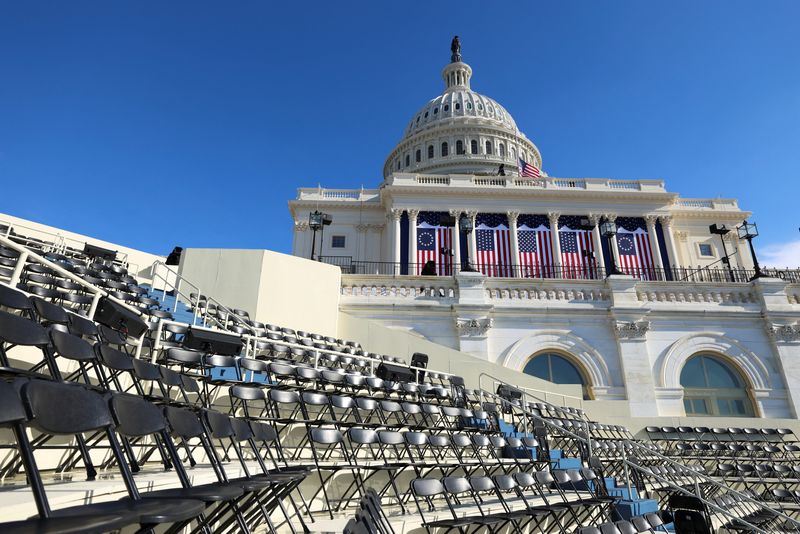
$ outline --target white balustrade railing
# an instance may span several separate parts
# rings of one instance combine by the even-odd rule
[[[702,283],[682,283],[678,284],[667,282],[642,282],[636,285],[637,299],[643,302],[724,304],[757,304],[757,298],[750,288],[741,284],[717,283],[710,282]]]
[[[407,277],[399,278],[388,278],[384,276],[342,275],[341,290],[341,296],[357,298],[418,299],[430,299],[437,300],[456,299],[458,294],[457,288],[453,279],[440,277],[432,279],[428,278]]]

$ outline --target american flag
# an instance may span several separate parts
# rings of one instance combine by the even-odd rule
[[[520,258],[519,263],[521,270],[520,276],[525,277],[543,278],[551,276],[553,263],[552,256],[552,246],[548,218],[542,215],[521,215],[518,220],[518,238]]]
[[[448,254],[442,254],[442,249],[451,250],[453,246],[452,239],[452,228],[438,225],[440,214],[435,212],[421,212],[418,217],[417,230],[417,258],[416,275],[420,274],[425,264],[429,261],[436,261],[437,275],[448,276],[452,274],[452,257]]]
[[[540,170],[534,165],[530,163],[526,162],[521,158],[519,158],[519,173],[521,177],[540,177]]]
[[[580,216],[562,216],[559,220],[559,234],[561,250],[561,261],[564,278],[590,278],[595,268],[594,254],[594,247],[591,230],[581,230]]]
[[[476,238],[478,270],[487,276],[496,277],[507,277],[512,276],[512,266],[514,262],[511,256],[510,231],[507,224],[506,214],[479,214],[476,219]]]
[[[618,233],[616,237],[619,254],[620,268],[624,273],[647,280],[655,278],[654,267],[654,262],[650,246],[649,236],[645,229],[644,219],[634,218],[617,218]]]

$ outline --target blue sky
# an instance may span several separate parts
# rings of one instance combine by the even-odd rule
[[[542,152],[546,172],[557,177],[665,178],[669,189],[690,197],[736,197],[760,227],[759,247],[777,261],[800,262],[798,199],[800,192],[800,1],[550,2],[490,3],[472,2],[31,2],[0,2],[0,211],[154,252],[167,253],[174,245],[264,248],[290,252],[291,223],[286,204],[300,186],[375,187],[380,181],[383,162],[414,112],[443,89],[439,71],[449,60],[449,39],[461,35],[464,59],[474,68],[473,88],[500,101]]]

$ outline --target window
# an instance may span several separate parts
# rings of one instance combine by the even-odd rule
[[[435,107],[433,111],[433,113],[434,115],[438,113],[439,108],[437,107]]]
[[[466,108],[467,110],[471,110],[472,109],[472,105],[471,102],[467,102],[466,104]]]
[[[450,111],[449,110],[449,104],[445,104],[444,107],[444,112]]]
[[[481,111],[483,110],[483,106],[480,102],[477,106],[477,108],[480,112]]]
[[[486,154],[490,155],[493,153],[492,148],[492,142],[487,140],[485,143],[485,150]]]
[[[398,159],[396,162],[396,168],[399,170],[401,167],[401,161]]]
[[[456,102],[454,105],[454,109],[457,111],[460,110],[461,106],[460,103]]]
[[[470,144],[472,154],[477,154],[478,152],[478,144],[477,140],[472,140]]]
[[[456,145],[456,154],[461,155],[465,153],[464,150],[463,140],[457,140]]]
[[[499,146],[499,156],[502,158],[506,157],[505,156],[505,147],[503,143],[500,143]]]
[[[411,155],[407,154],[405,156],[405,165],[407,168],[410,164],[410,156]]]
[[[533,376],[558,384],[579,384],[584,386],[584,398],[588,398],[587,383],[582,374],[574,364],[568,358],[556,353],[543,353],[533,357],[527,364],[523,370],[524,373]]]
[[[443,142],[441,145],[441,156],[444,157],[448,156],[449,152],[448,151],[448,146],[447,142]]]
[[[748,395],[746,382],[735,370],[716,356],[709,354],[698,354],[691,357],[684,366],[681,373],[680,382],[684,389],[684,405],[687,415],[731,416],[736,417],[750,417],[754,416],[752,404]]]
[[[434,149],[433,145],[429,145],[428,148],[428,159],[433,159],[434,157]]]
[[[427,110],[424,115],[424,118],[427,118],[429,116],[429,112]]]
[[[331,247],[334,248],[345,248],[346,240],[346,236],[340,235],[333,235],[331,241]]]
[[[712,245],[707,243],[698,244],[699,249],[699,253],[701,257],[714,257],[714,254]]]
[[[415,160],[417,163],[421,162],[421,150],[419,149],[417,149],[415,153]]]

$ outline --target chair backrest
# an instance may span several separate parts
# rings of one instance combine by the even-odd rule
[[[336,429],[313,428],[311,431],[311,440],[317,443],[327,445],[337,444],[343,442],[343,437],[340,431]]]
[[[131,437],[137,437],[149,435],[160,432],[166,428],[166,421],[163,413],[159,407],[137,396],[122,394],[116,394],[111,397],[110,404],[111,411],[117,424],[116,429],[120,434]]]
[[[15,387],[10,382],[0,381],[0,426],[6,426],[13,423],[25,421],[27,418],[23,404]]]
[[[50,339],[45,328],[34,321],[24,318],[20,316],[0,311],[0,342],[5,342],[17,345],[28,346],[36,346],[43,347],[50,344]]]
[[[68,324],[69,320],[69,316],[64,308],[44,300],[44,299],[37,297],[32,297],[30,300],[38,316],[43,320],[49,323]]]
[[[235,432],[232,425],[231,420],[228,416],[212,410],[208,410],[203,412],[209,428],[211,432],[212,437],[216,439],[230,438],[234,436]]]
[[[79,361],[89,361],[97,359],[91,345],[82,338],[54,329],[50,329],[50,338],[57,354],[67,359]]]
[[[454,476],[450,476],[444,478],[442,482],[446,491],[450,494],[454,495],[467,492],[471,490],[470,482],[464,477]]]
[[[444,494],[445,488],[440,480],[431,478],[420,478],[412,480],[411,485],[412,492],[417,496],[423,497],[427,497]]]
[[[174,434],[183,439],[191,439],[203,435],[204,431],[202,423],[196,414],[188,408],[180,408],[172,406],[166,406],[163,410],[171,429]]]
[[[22,389],[22,397],[31,415],[31,425],[45,433],[56,435],[73,435],[107,428],[113,424],[112,415],[104,398],[98,393],[76,384],[35,380],[25,383]]]

